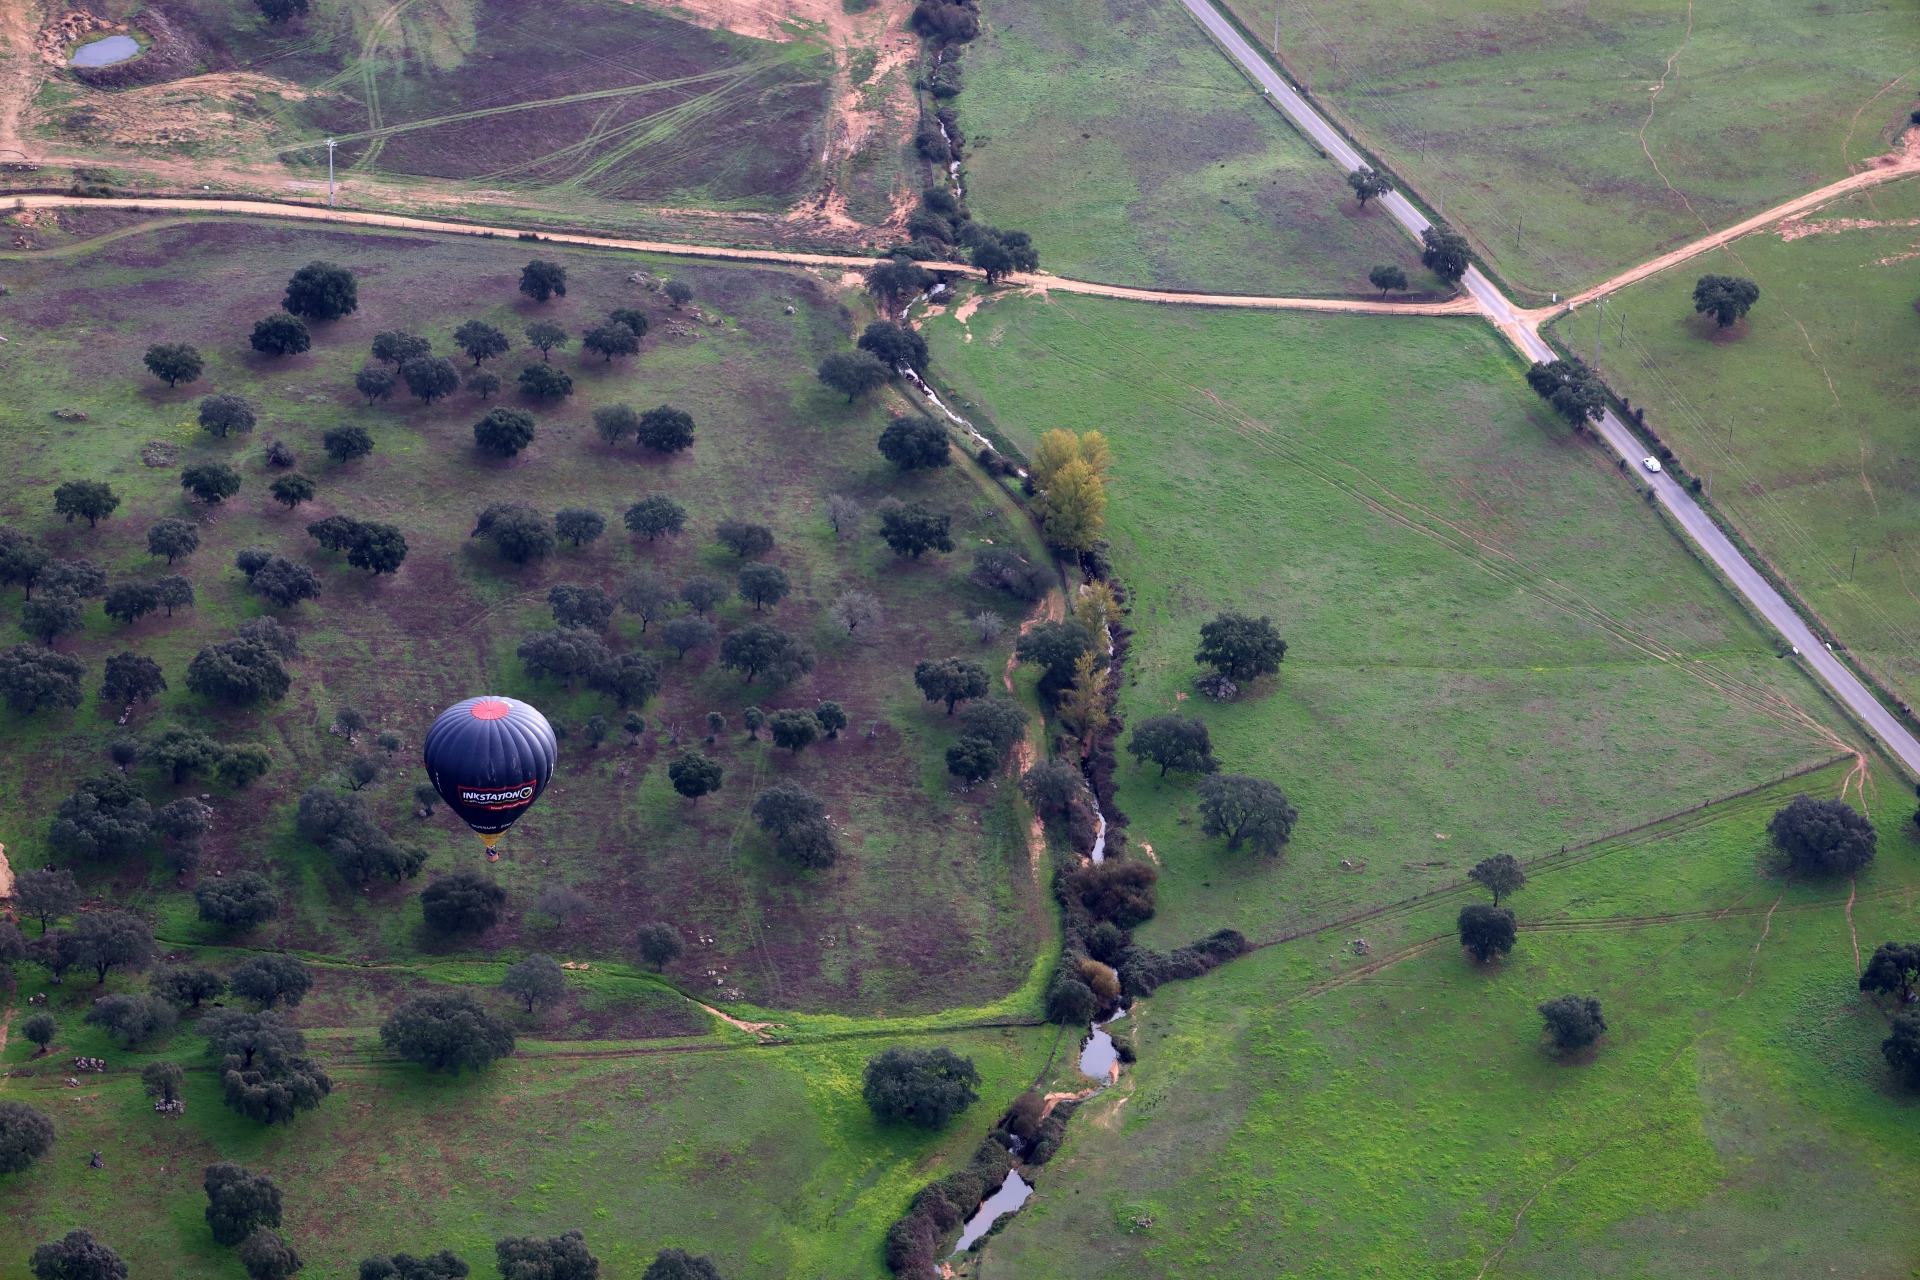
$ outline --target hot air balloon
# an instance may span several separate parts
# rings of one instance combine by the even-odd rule
[[[547,719],[534,707],[509,697],[485,696],[466,699],[441,712],[426,735],[423,754],[430,781],[449,808],[473,829],[488,850],[488,861],[497,861],[494,843],[530,808],[551,779],[557,755],[557,739]]]

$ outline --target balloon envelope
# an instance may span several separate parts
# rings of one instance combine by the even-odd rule
[[[426,735],[423,755],[430,780],[446,804],[489,846],[529,809],[551,779],[557,755],[557,739],[548,721],[536,708],[514,699],[495,696],[469,698],[441,712]]]

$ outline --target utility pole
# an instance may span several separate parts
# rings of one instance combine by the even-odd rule
[[[1523,238],[1524,224],[1524,214],[1519,215],[1516,230],[1516,253],[1520,250]]]
[[[1596,332],[1595,351],[1593,365],[1595,373],[1599,374],[1601,341],[1604,329],[1604,296],[1597,301]]]
[[[1855,570],[1857,567],[1857,557],[1858,553],[1856,545],[1853,549],[1849,573],[1849,583],[1853,583]]]
[[[334,151],[337,144],[335,139],[330,137],[326,143],[328,154],[329,178],[328,184],[329,198],[329,208],[335,207],[335,199]]]

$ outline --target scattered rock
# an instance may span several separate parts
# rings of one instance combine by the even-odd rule
[[[149,467],[170,467],[176,464],[177,454],[176,445],[163,441],[151,440],[143,447],[142,460]]]
[[[1224,675],[1216,672],[1196,678],[1194,682],[1195,687],[1208,696],[1223,701],[1232,699],[1237,696],[1240,687]]]
[[[53,411],[53,416],[60,421],[74,422],[89,421],[89,415],[84,411],[70,408],[61,408]]]

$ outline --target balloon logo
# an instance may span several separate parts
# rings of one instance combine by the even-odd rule
[[[488,850],[488,861],[498,861],[492,846],[535,802],[552,777],[557,755],[557,739],[548,721],[536,708],[515,699],[493,696],[466,699],[441,712],[424,738],[424,761],[431,783],[449,808],[472,828]]]

